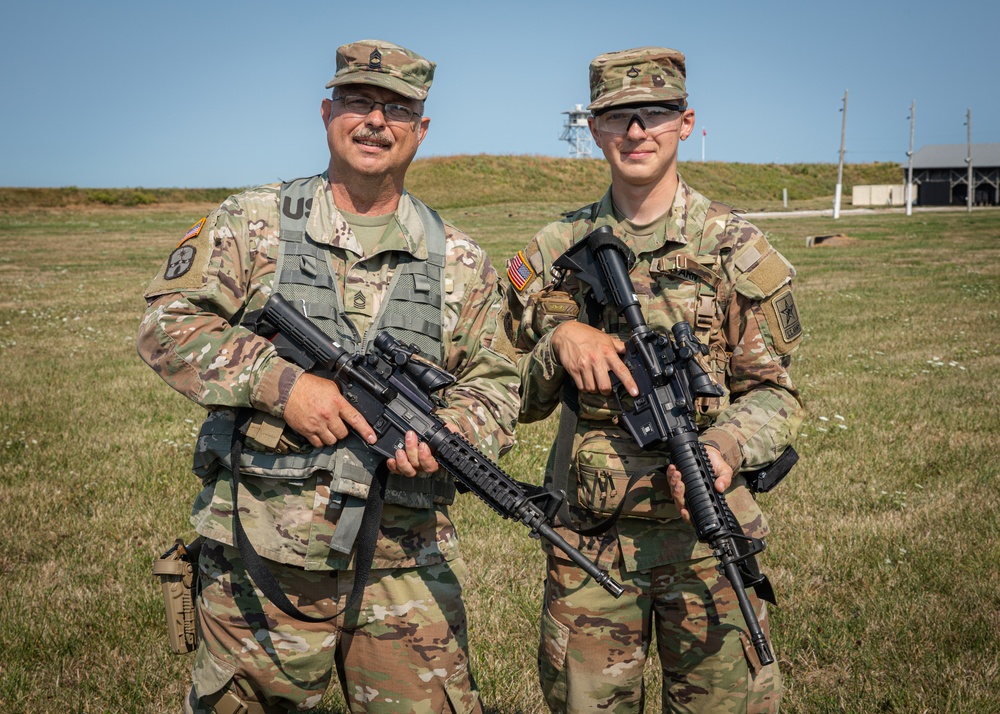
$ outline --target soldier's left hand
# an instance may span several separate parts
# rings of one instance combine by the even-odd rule
[[[434,474],[440,467],[426,442],[419,441],[415,431],[407,431],[404,440],[404,449],[397,450],[395,458],[389,458],[386,465],[391,472],[410,477],[417,477],[418,471],[422,475]],[[458,428],[449,422],[446,427],[453,432],[457,432]]]
[[[717,492],[722,493],[731,485],[733,470],[723,458],[720,452],[712,446],[706,446],[706,452],[716,476],[715,485]],[[683,520],[691,526],[692,522],[689,511],[684,506],[684,486],[679,470],[671,463],[667,470],[667,475],[672,491],[672,495]]]

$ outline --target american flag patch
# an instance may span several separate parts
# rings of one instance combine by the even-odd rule
[[[188,240],[199,235],[208,217],[204,217],[191,227],[182,239],[178,245],[178,247]]]
[[[535,274],[533,270],[524,257],[523,252],[519,251],[514,257],[507,261],[507,273],[511,283],[519,292],[525,287]]]

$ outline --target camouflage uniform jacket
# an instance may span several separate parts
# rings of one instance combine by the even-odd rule
[[[301,369],[277,356],[271,343],[238,324],[243,313],[261,308],[271,292],[279,245],[279,184],[270,184],[230,197],[181,243],[194,249],[185,255],[190,269],[177,268],[176,249],[145,292],[148,306],[139,331],[138,354],[173,388],[209,410],[209,419],[237,407],[251,407],[280,417]],[[444,277],[443,367],[458,378],[443,394],[447,406],[437,412],[494,459],[511,446],[518,405],[516,368],[510,359],[492,350],[501,298],[497,275],[484,251],[466,236],[446,224],[446,265]],[[330,492],[328,474],[321,472],[300,482],[244,476],[240,497],[241,519],[254,546],[263,557],[308,569],[349,569],[352,561],[328,547],[339,515],[339,496]],[[325,173],[314,197],[306,232],[317,243],[328,247],[346,315],[361,335],[373,323],[389,287],[400,251],[426,260],[423,228],[406,193],[401,198],[394,223],[368,257],[334,204]],[[437,563],[458,557],[457,537],[445,508],[414,508],[385,504],[373,568],[407,567]],[[219,469],[202,477],[205,484],[194,505],[191,521],[200,534],[232,545],[232,496],[229,470]]]
[[[711,350],[705,365],[716,383],[726,387],[725,397],[698,400],[698,421],[701,442],[715,446],[734,470],[759,466],[774,460],[790,441],[801,420],[801,401],[788,373],[791,354],[802,336],[791,292],[792,266],[772,248],[759,230],[724,207],[709,218],[710,201],[680,182],[668,215],[645,235],[630,235],[615,216],[610,189],[602,200],[542,229],[507,267],[513,283],[511,313],[520,318],[515,343],[521,356],[521,421],[531,422],[548,416],[560,402],[565,374],[551,347],[551,331],[568,316],[586,312],[584,297],[587,290],[569,273],[558,288],[545,280],[556,257],[595,228],[606,225],[633,250],[637,259],[631,277],[649,327],[664,334],[679,320],[687,320]],[[617,402],[598,394],[581,394],[569,495],[577,516],[591,521],[610,512],[622,496],[616,491],[628,477],[614,481],[609,475],[668,464],[667,453],[641,452],[623,427],[616,426]],[[707,545],[697,543],[693,528],[682,523],[663,475],[640,481],[626,510],[641,517],[623,517],[607,536],[588,538],[567,534],[568,539],[608,568],[619,556],[628,572],[711,555]],[[726,498],[746,531],[760,538],[768,528],[742,477],[736,476]],[[626,339],[629,325],[619,322],[613,307],[606,307],[593,325]],[[545,477],[551,480],[552,454]]]

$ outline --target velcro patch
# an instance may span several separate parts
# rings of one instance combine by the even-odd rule
[[[507,274],[512,284],[520,293],[536,274],[534,270],[525,257],[522,251],[518,251],[516,255],[507,261]]]
[[[741,272],[746,273],[759,261],[761,255],[755,246],[751,245],[741,252],[737,259],[734,262],[735,265]]]
[[[770,326],[775,349],[778,354],[787,354],[797,345],[803,331],[798,311],[791,288],[787,287],[762,304],[767,322]]]
[[[213,251],[210,239],[211,231],[207,232],[203,230],[210,216],[200,220],[188,229],[183,239],[169,255],[157,275],[147,287],[143,297],[148,299],[159,295],[187,290],[198,290],[204,288],[208,277],[206,273]]]
[[[790,279],[791,273],[789,266],[779,253],[772,251],[757,264],[746,276],[749,281],[758,287],[763,296],[769,296]]]

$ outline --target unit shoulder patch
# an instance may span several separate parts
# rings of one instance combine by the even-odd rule
[[[193,265],[197,250],[194,246],[182,244],[173,251],[168,258],[163,277],[168,281],[177,279],[188,273]]]
[[[183,238],[168,256],[157,275],[149,285],[144,294],[147,299],[158,295],[180,291],[201,289],[205,284],[205,272],[213,252],[208,240],[210,233],[203,230],[209,217],[204,217],[187,230]],[[194,240],[200,236],[200,240]]]

